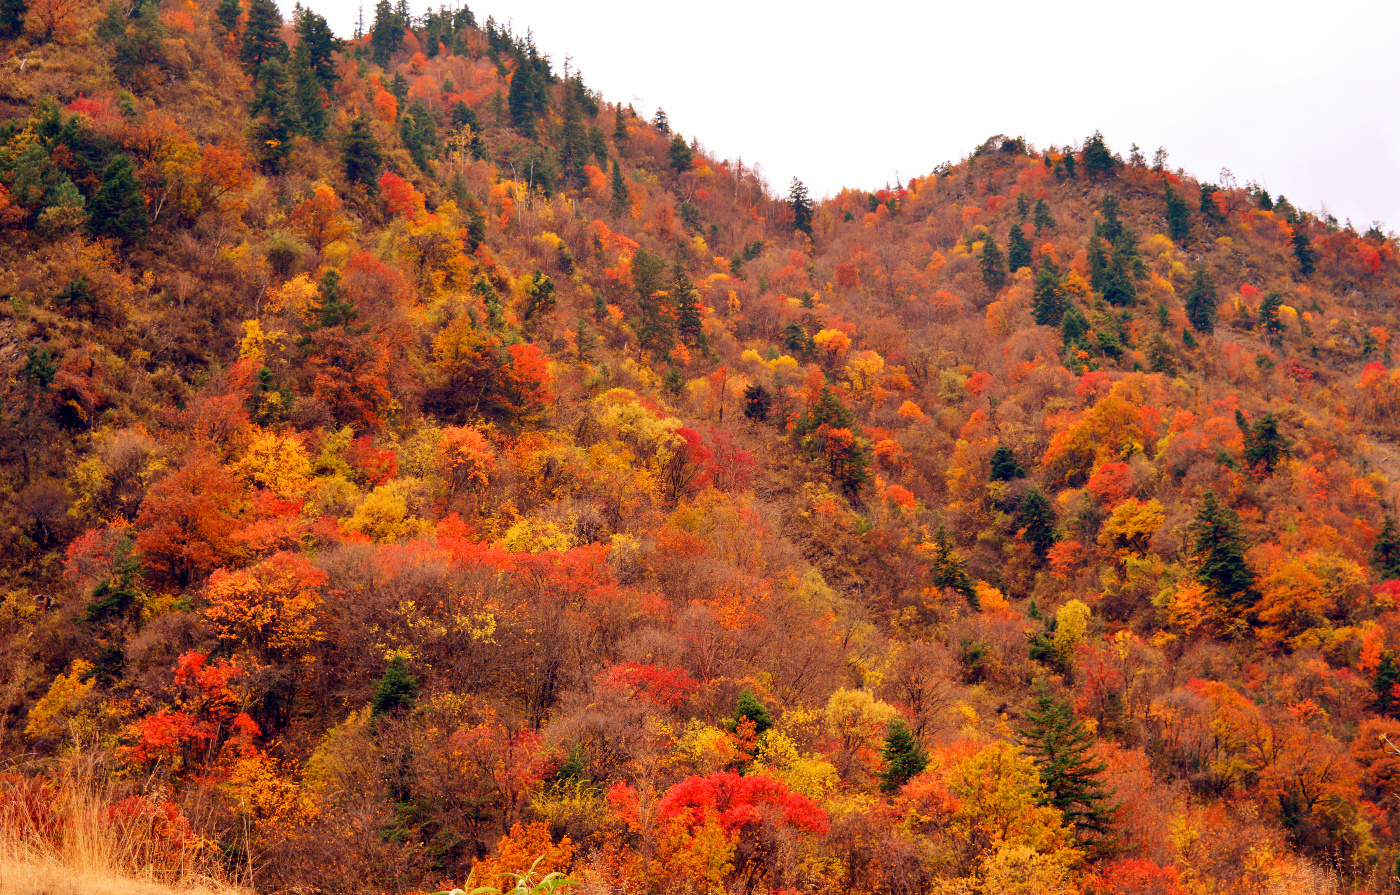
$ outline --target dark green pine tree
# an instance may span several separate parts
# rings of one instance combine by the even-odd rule
[[[626,155],[626,147],[630,144],[630,134],[628,130],[622,106],[618,104],[615,108],[615,113],[613,135],[613,140],[619,154]]]
[[[630,210],[631,197],[629,189],[620,169],[618,161],[613,159],[610,186],[611,191],[610,204],[610,211],[614,217],[619,217]]]
[[[1175,242],[1179,244],[1187,240],[1190,235],[1190,208],[1189,203],[1168,185],[1165,192],[1166,211],[1169,237]]]
[[[682,136],[678,133],[673,135],[668,148],[668,157],[670,165],[677,173],[683,173],[690,170],[693,164],[693,151]]]
[[[933,553],[930,571],[930,578],[933,585],[940,588],[950,588],[965,598],[974,609],[981,610],[973,581],[966,571],[966,563],[957,553],[953,546],[950,536],[944,526],[940,526],[933,541]]]
[[[411,708],[416,698],[418,687],[418,679],[410,673],[406,660],[397,654],[389,663],[383,676],[378,683],[371,704],[371,718],[393,713],[398,710]]]
[[[144,245],[149,235],[149,220],[145,199],[129,158],[119,154],[103,170],[100,186],[87,206],[89,231],[96,237],[116,237],[125,246]]]
[[[1036,275],[1032,304],[1033,316],[1037,324],[1045,326],[1058,326],[1068,306],[1068,299],[1058,267],[1046,260]]]
[[[753,723],[755,728],[755,735],[760,737],[773,726],[773,718],[770,712],[757,698],[750,690],[743,690],[737,700],[734,718],[735,724],[745,719]]]
[[[1100,235],[1106,243],[1115,243],[1124,228],[1119,215],[1120,201],[1117,196],[1111,193],[1106,193],[1100,201],[1100,219],[1095,221],[1094,232]]]
[[[788,204],[793,216],[793,230],[805,233],[810,239],[812,235],[813,205],[806,187],[798,178],[794,177],[791,183],[788,200]]]
[[[1279,432],[1277,419],[1272,412],[1265,413],[1251,424],[1246,421],[1242,412],[1236,409],[1236,425],[1241,429],[1244,443],[1244,460],[1259,478],[1265,477],[1273,473],[1279,461],[1289,454],[1292,443],[1291,439]]]
[[[1024,539],[1038,558],[1043,560],[1058,539],[1055,514],[1048,500],[1039,489],[1033,487],[1026,495],[1017,514],[1017,523],[1024,531]]]
[[[1388,717],[1394,717],[1400,702],[1400,695],[1396,691],[1397,685],[1400,685],[1400,664],[1396,663],[1393,653],[1387,650],[1382,653],[1372,682],[1372,688],[1374,696],[1373,705],[1377,712]]]
[[[535,120],[548,109],[548,64],[530,44],[524,48],[517,47],[514,56],[514,64],[507,104],[513,125],[523,135],[530,138],[535,137]]]
[[[334,63],[334,54],[340,47],[340,42],[335,36],[324,17],[303,6],[297,16],[295,30],[298,37],[297,50],[303,52],[306,67],[313,73],[321,88],[329,94],[340,79]]]
[[[1212,333],[1215,325],[1218,296],[1204,263],[1197,263],[1185,302],[1185,313],[1191,325],[1197,332]]]
[[[1087,320],[1077,306],[1072,303],[1068,303],[1065,309],[1060,322],[1063,344],[1066,350],[1086,347],[1086,338],[1090,328]]]
[[[252,128],[252,138],[255,148],[255,155],[263,171],[270,175],[279,175],[285,171],[293,146],[295,118],[288,100],[287,74],[285,66],[276,59],[269,59],[260,69],[257,81],[258,85],[250,112],[255,116]]]
[[[1214,200],[1214,196],[1220,192],[1220,187],[1212,184],[1201,184],[1200,189],[1200,197],[1199,208],[1202,215],[1212,222],[1221,223],[1225,222],[1225,215],[1220,205]]]
[[[1202,497],[1201,505],[1187,532],[1191,536],[1190,553],[1197,566],[1196,578],[1208,588],[1213,599],[1224,606],[1237,609],[1252,606],[1258,599],[1254,575],[1244,559],[1245,545],[1237,514],[1230,508],[1221,504],[1213,491],[1207,491]]]
[[[1009,232],[1007,257],[1009,270],[1013,273],[1024,267],[1028,268],[1032,267],[1032,248],[1030,242],[1024,234],[1022,225],[1018,223],[1012,225]]]
[[[561,114],[562,120],[562,131],[560,136],[559,159],[562,179],[567,188],[580,189],[585,183],[584,167],[589,156],[588,133],[583,123],[583,112],[580,101],[580,95],[584,89],[581,80],[576,77],[568,79],[564,86]]]
[[[399,126],[400,140],[418,167],[425,173],[430,173],[430,161],[437,156],[439,143],[432,113],[426,107],[421,100],[416,100],[400,119]]]
[[[745,387],[744,398],[744,414],[746,418],[756,422],[765,422],[768,418],[772,402],[772,397],[762,385],[755,383]]]
[[[1108,150],[1101,133],[1096,131],[1094,135],[1087,141],[1082,152],[1081,156],[1084,169],[1091,179],[1097,179],[1114,173],[1119,163]]]
[[[239,58],[256,83],[261,76],[264,63],[273,60],[281,61],[286,59],[288,50],[280,35],[283,18],[274,0],[249,0],[248,15],[241,42]]]
[[[1010,481],[1017,478],[1025,477],[1025,470],[1016,459],[1013,450],[1005,445],[998,445],[990,459],[989,481]]]
[[[678,257],[673,264],[671,273],[670,298],[675,319],[677,333],[683,344],[707,353],[708,348],[699,293]]]
[[[350,122],[350,126],[341,143],[341,162],[346,179],[351,185],[360,184],[371,197],[377,193],[379,176],[383,163],[383,153],[371,130],[369,119],[362,113]]]
[[[671,349],[675,340],[675,321],[662,293],[667,285],[663,279],[666,268],[664,261],[659,257],[639,248],[633,257],[633,279],[638,298],[640,318],[637,328],[638,340],[644,349],[664,353]]]
[[[1110,256],[1108,248],[1100,233],[1100,229],[1096,226],[1090,237],[1086,250],[1090,279],[1090,285],[1096,291],[1102,292],[1107,282],[1109,274]]]
[[[1382,580],[1391,580],[1400,579],[1400,534],[1397,530],[1397,522],[1394,516],[1387,513],[1383,519],[1383,524],[1372,551],[1370,563]]]
[[[233,33],[237,28],[239,19],[242,13],[242,8],[240,0],[220,0],[214,11],[215,23],[226,33]],[[23,3],[23,0],[5,0],[5,5],[17,2]],[[0,37],[6,36],[0,33]]]
[[[902,719],[896,719],[890,725],[882,751],[884,767],[880,774],[881,781],[880,788],[883,793],[894,793],[928,766],[928,758],[920,743]]]
[[[994,293],[998,292],[1006,285],[1007,273],[1005,258],[998,245],[993,234],[989,232],[985,238],[982,256],[980,261],[982,278],[987,288]]]
[[[1301,225],[1295,226],[1292,241],[1292,247],[1293,253],[1300,266],[1300,272],[1303,277],[1309,277],[1315,270],[1315,251],[1312,247],[1310,238],[1304,231]]]
[[[293,85],[292,89],[297,123],[297,130],[317,144],[324,142],[328,123],[327,105],[328,98],[321,81],[312,68],[308,51],[304,42],[298,44],[292,55],[291,74]]]
[[[370,32],[371,38],[371,57],[374,62],[382,67],[387,65],[391,56],[402,44],[404,36],[404,25],[388,0],[377,0],[373,25]]]
[[[1055,229],[1057,225],[1044,198],[1037,199],[1033,212],[1033,220],[1035,228],[1035,236],[1040,236],[1043,230]]]
[[[1067,703],[1056,699],[1042,685],[1037,694],[1034,708],[1026,712],[1024,724],[1017,730],[1022,743],[1037,766],[1044,789],[1043,802],[1058,809],[1081,840],[1092,839],[1102,842],[1110,835],[1113,813],[1118,806],[1110,801],[1114,794],[1100,779],[1108,764],[1095,761],[1089,753],[1093,738]]]
[[[1123,228],[1115,239],[1113,252],[1110,257],[1102,292],[1104,299],[1116,307],[1123,307],[1133,304],[1136,300],[1136,289],[1134,279],[1134,263],[1138,258],[1131,232]]]
[[[653,125],[663,134],[670,134],[669,118],[663,108],[658,107],[653,119]]]
[[[358,316],[358,312],[354,304],[347,299],[341,288],[341,278],[339,272],[333,268],[326,271],[319,281],[320,308],[318,318],[320,326],[324,328],[340,327],[348,330]]]

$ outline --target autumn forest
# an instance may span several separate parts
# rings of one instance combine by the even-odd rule
[[[348,40],[308,6],[285,18],[272,0],[0,0],[0,652],[0,872],[27,893],[95,891],[286,893],[441,892],[1179,895],[1400,892],[1400,371],[1389,344],[1400,331],[1400,261],[1393,235],[1318,216],[1223,170],[1215,182],[1172,167],[1167,149],[1111,148],[1099,133],[1056,147],[999,134],[917,177],[819,200],[672,131],[664,112],[615,104],[488,11],[446,6],[422,16],[380,0]]]

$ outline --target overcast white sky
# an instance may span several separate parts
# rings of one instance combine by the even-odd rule
[[[1345,0],[1322,3],[1195,0],[1161,3],[1004,0],[1000,3],[750,2],[667,3],[656,0],[482,0],[468,4],[481,24],[489,14],[521,34],[531,28],[537,45],[561,70],[567,54],[590,87],[648,117],[663,106],[674,129],[720,156],[759,164],[773,188],[785,196],[791,177],[800,177],[814,196],[833,194],[844,186],[870,189],[929,172],[942,161],[956,161],[992,134],[1022,135],[1038,147],[1081,141],[1097,129],[1124,158],[1135,141],[1148,156],[1165,145],[1172,165],[1213,183],[1227,166],[1241,185],[1251,180],[1311,211],[1327,210],[1363,230],[1374,219],[1400,230],[1400,122],[1395,98],[1400,85],[1400,3]],[[344,0],[308,0],[342,37],[352,33],[361,4]],[[410,0],[415,15],[430,7],[424,0]],[[363,14],[372,23],[373,0]]]

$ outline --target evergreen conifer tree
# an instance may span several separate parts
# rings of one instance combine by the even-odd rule
[[[325,140],[328,117],[324,101],[325,94],[323,84],[314,71],[306,44],[302,42],[298,44],[292,55],[291,73],[293,85],[292,89],[299,132],[318,144]]]
[[[1210,333],[1214,330],[1218,300],[1215,287],[1203,263],[1198,263],[1194,270],[1193,277],[1185,302],[1185,313],[1193,329],[1202,333]]]
[[[1037,199],[1033,212],[1033,220],[1035,228],[1035,236],[1040,236],[1043,230],[1056,228],[1056,223],[1044,198]]]
[[[973,581],[966,571],[966,562],[957,554],[945,526],[940,526],[933,541],[934,550],[931,562],[930,575],[933,586],[941,588],[950,588],[965,598],[974,609],[980,609]]]
[[[765,422],[768,418],[772,401],[771,395],[762,385],[755,383],[745,387],[744,398],[744,414],[746,418],[756,422]]]
[[[1382,580],[1391,580],[1400,579],[1400,531],[1397,531],[1397,522],[1394,516],[1388,513],[1384,515],[1382,527],[1377,537],[1371,556],[1371,565]]]
[[[144,245],[149,233],[149,220],[145,199],[129,158],[120,154],[112,160],[103,171],[100,185],[88,206],[88,222],[91,233],[97,237],[117,237],[126,247],[133,244]]]
[[[1293,440],[1279,432],[1277,420],[1272,412],[1266,413],[1250,424],[1245,419],[1242,412],[1236,409],[1237,426],[1241,429],[1244,443],[1244,461],[1258,475],[1266,476],[1272,474],[1280,460],[1288,455]]]
[[[1312,247],[1310,239],[1301,226],[1295,226],[1292,241],[1292,250],[1300,268],[1300,272],[1303,277],[1309,277],[1315,270],[1315,251]]]
[[[902,719],[896,719],[890,725],[882,751],[884,767],[880,774],[881,779],[880,790],[885,793],[894,793],[928,766],[928,758],[921,745]]]
[[[994,293],[999,292],[1006,284],[1007,274],[1005,258],[996,242],[994,235],[989,232],[985,239],[980,263],[983,280],[988,289]]]
[[[240,0],[219,0],[214,12],[215,20],[223,31],[230,34],[236,31],[242,11]],[[5,4],[17,2],[23,3],[23,0],[5,0]]]
[[[755,735],[760,737],[773,726],[773,718],[770,712],[757,698],[750,690],[744,690],[737,699],[734,720],[736,724],[742,720],[746,719],[754,724]]]
[[[1046,260],[1036,275],[1032,303],[1033,316],[1037,324],[1045,326],[1055,326],[1059,325],[1068,305],[1068,301],[1058,267]]]
[[[1085,172],[1089,175],[1091,179],[1096,179],[1114,172],[1119,163],[1108,150],[1101,133],[1096,131],[1094,135],[1086,142],[1082,154],[1082,160]]]
[[[350,126],[341,143],[341,158],[343,170],[348,183],[362,185],[371,197],[377,193],[379,176],[383,163],[383,153],[370,128],[369,119],[362,113],[350,122]]]
[[[255,117],[252,134],[259,164],[265,173],[276,175],[285,171],[293,146],[293,131],[295,120],[288,98],[287,73],[284,65],[275,58],[264,63],[259,72],[253,106]]]
[[[1024,234],[1022,227],[1019,223],[1014,223],[1010,229],[1008,240],[1008,268],[1013,274],[1023,267],[1032,267],[1032,248],[1030,242]]]
[[[1393,718],[1400,703],[1400,693],[1395,692],[1400,683],[1400,667],[1391,651],[1387,650],[1382,652],[1372,683],[1373,699],[1373,706],[1378,713]]]
[[[629,189],[620,169],[618,162],[615,158],[612,162],[612,168],[610,186],[610,210],[614,216],[620,216],[630,210],[631,197]]]
[[[678,257],[672,267],[670,294],[671,302],[676,322],[676,330],[679,337],[684,344],[702,351],[708,351],[708,345],[705,333],[699,293]]]
[[[404,33],[404,24],[400,21],[389,0],[376,0],[374,21],[371,27],[371,57],[374,62],[382,67],[387,65],[392,55],[402,44]]]
[[[304,52],[305,64],[325,91],[330,92],[340,78],[334,63],[334,53],[340,48],[340,42],[335,36],[324,17],[304,7],[300,11],[296,20],[295,29],[298,39],[297,49]]]
[[[643,349],[665,353],[673,347],[675,338],[675,321],[662,293],[667,285],[663,280],[666,265],[662,259],[639,247],[634,256],[632,267],[640,317],[637,329],[638,339]]]
[[[671,167],[678,173],[683,173],[691,169],[693,162],[693,152],[681,134],[673,135],[668,148],[668,157]]]
[[[376,718],[380,716],[411,707],[416,698],[418,686],[418,679],[410,673],[407,663],[402,655],[395,655],[386,668],[384,675],[378,683],[371,704],[371,717]]]
[[[613,139],[619,153],[625,155],[625,151],[630,142],[630,134],[627,127],[622,107],[619,103],[615,108]]]
[[[1169,237],[1179,245],[1190,237],[1190,204],[1168,185],[1165,191],[1165,198]]]
[[[1037,557],[1043,560],[1058,538],[1055,527],[1056,521],[1053,509],[1048,500],[1038,488],[1032,488],[1023,500],[1017,515],[1017,522],[1024,530],[1024,538]]]
[[[793,230],[805,233],[808,237],[812,237],[813,206],[806,187],[798,178],[794,177],[791,183],[788,201],[793,217]]]
[[[1215,601],[1229,608],[1251,607],[1258,599],[1253,572],[1249,568],[1244,558],[1245,545],[1238,518],[1232,509],[1221,504],[1213,491],[1207,491],[1202,497],[1201,506],[1188,529],[1191,539],[1190,552],[1197,566],[1196,578],[1208,588]]]
[[[1021,741],[1037,766],[1044,789],[1043,801],[1061,811],[1067,824],[1080,836],[1107,837],[1111,830],[1113,810],[1118,806],[1110,803],[1114,793],[1103,784],[1101,777],[1107,769],[1106,763],[1095,761],[1089,752],[1094,740],[1067,703],[1056,699],[1042,686],[1036,697],[1034,708],[1026,712],[1024,723],[1018,731]]]
[[[1012,450],[1007,445],[998,445],[990,459],[990,471],[989,480],[994,481],[1008,481],[1025,476],[1025,471],[1016,459]]]
[[[283,18],[274,0],[249,0],[248,16],[241,42],[239,58],[256,83],[261,78],[263,65],[270,60],[284,60],[287,56],[287,48],[280,35]]]

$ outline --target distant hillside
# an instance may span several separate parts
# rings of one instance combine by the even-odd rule
[[[0,711],[2,839],[57,854],[75,842],[76,816],[151,845],[125,868],[166,882],[197,870],[269,892],[425,892],[565,874],[583,891],[1069,893],[1395,892],[1400,740],[1400,534],[1395,523],[1400,381],[1391,353],[1400,280],[1394,241],[1317,219],[1253,185],[1211,184],[1090,135],[1078,146],[1041,148],[998,134],[957,162],[886,189],[813,202],[797,180],[778,196],[752,171],[598,94],[510,29],[461,7],[413,19],[381,1],[363,38],[341,43],[309,8],[284,22],[271,0],[133,0],[109,5],[0,1],[0,34],[15,50],[0,73]],[[77,779],[105,793],[89,813],[64,807]]]

